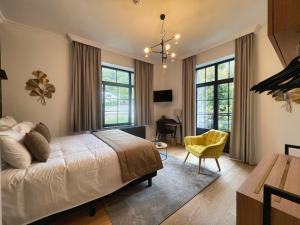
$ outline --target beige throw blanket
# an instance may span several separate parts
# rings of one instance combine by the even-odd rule
[[[94,133],[94,135],[110,146],[117,153],[119,160],[121,171],[123,184],[124,183],[134,179],[156,171],[163,168],[162,162],[158,151],[155,147],[153,143],[144,139],[137,137],[127,133],[120,130],[108,130],[104,131],[99,131]]]

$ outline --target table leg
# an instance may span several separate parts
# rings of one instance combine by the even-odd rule
[[[184,143],[183,142],[182,128],[182,125],[180,125],[180,144]]]

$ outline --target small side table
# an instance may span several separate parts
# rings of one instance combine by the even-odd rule
[[[165,150],[165,153],[160,152],[160,154],[164,156],[165,158],[162,160],[166,160],[168,155],[168,149],[167,151],[168,145],[166,143],[162,142],[154,142],[155,146],[156,147],[158,151],[163,150]]]

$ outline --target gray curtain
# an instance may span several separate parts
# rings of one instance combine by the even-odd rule
[[[253,106],[252,102],[253,94],[249,92],[252,85],[253,75],[253,63],[254,41],[254,34],[252,33],[245,36],[239,38],[235,40],[235,66],[234,89],[234,98],[232,126],[230,146],[230,154],[232,158],[237,159],[245,163],[251,164],[255,164],[255,151],[254,147],[253,126],[254,123],[253,118]]]
[[[195,129],[196,125],[195,116],[195,93],[196,95],[195,88],[195,78],[196,60],[196,56],[192,56],[183,60],[182,71],[182,88],[183,92],[182,101],[183,113],[182,117],[183,129],[183,137],[186,136],[191,135],[195,135]]]
[[[138,125],[152,125],[154,120],[153,115],[153,66],[152,64],[137,60],[134,60],[135,85],[135,124]]]
[[[101,128],[101,117],[100,113],[101,99],[101,87],[100,83],[101,77],[101,72],[100,68],[101,62],[101,50],[97,48],[80,43],[76,42],[72,42],[72,55],[73,59],[72,63],[73,83],[73,100],[72,109],[73,129],[75,132],[96,130]]]

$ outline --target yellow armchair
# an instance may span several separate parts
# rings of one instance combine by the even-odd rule
[[[225,132],[216,130],[211,130],[199,136],[186,136],[184,139],[185,147],[188,152],[184,162],[186,162],[187,159],[190,153],[199,158],[199,171],[198,171],[200,174],[201,164],[201,159],[210,158],[214,158],[216,161],[219,171],[221,170],[218,160],[222,153],[229,135]]]

